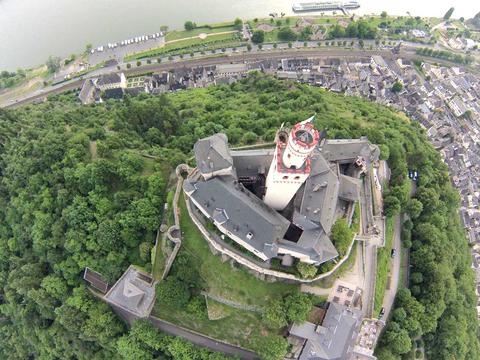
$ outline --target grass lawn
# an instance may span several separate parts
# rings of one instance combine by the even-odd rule
[[[153,310],[154,315],[165,320],[193,330],[198,332],[234,345],[239,345],[246,348],[253,349],[252,342],[255,334],[265,334],[268,332],[262,325],[260,315],[255,313],[241,310],[221,304],[216,304],[223,309],[219,320],[200,319],[185,311],[163,307],[159,304],[156,304]]]
[[[233,27],[233,23],[217,26],[214,25],[210,26],[200,26],[194,29],[189,31],[185,30],[176,30],[168,32],[165,39],[167,41],[169,41],[196,36],[202,33],[210,34],[222,32],[233,31],[237,30]]]
[[[195,38],[182,40],[167,44],[165,46],[153,49],[140,52],[126,56],[124,60],[127,61],[144,58],[151,57],[164,54],[171,52],[185,50],[192,47],[192,51],[200,49],[193,49],[193,47],[198,47],[201,45],[207,47],[210,45],[223,42],[227,42],[236,40],[236,33],[231,33],[229,34],[218,34],[209,36],[205,39]]]
[[[154,253],[152,268],[152,274],[155,280],[160,280],[162,276],[163,272],[165,268],[166,258],[166,256],[162,250],[162,246],[161,245],[162,241],[161,237],[158,242],[158,247],[155,247],[153,251]]]
[[[376,281],[374,301],[374,315],[378,315],[381,309],[383,304],[383,300],[387,285],[387,281],[389,272],[389,267],[391,259],[391,251],[393,244],[393,235],[395,223],[393,217],[388,217],[386,220],[386,240],[385,247],[378,249],[377,258],[377,266]]]

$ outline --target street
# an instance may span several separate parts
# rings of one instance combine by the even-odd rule
[[[385,310],[384,319],[388,319],[391,310],[394,302],[398,287],[400,274],[401,256],[401,226],[400,217],[398,214],[395,219],[395,224],[393,236],[393,249],[396,249],[397,255],[391,260],[390,265],[389,274],[391,279],[390,282],[390,287],[385,292],[383,303],[383,307]]]
[[[206,347],[212,350],[224,353],[228,355],[235,356],[247,360],[253,360],[259,358],[256,354],[250,351],[228,344],[215,340],[192,331],[190,331],[152,316],[150,316],[149,321],[158,329],[171,335],[181,337],[199,346]]]
[[[148,319],[155,327],[164,332],[173,336],[177,336],[185,339],[199,346],[205,347],[215,351],[238,357],[247,360],[254,360],[259,358],[254,352],[219,341],[198,333],[181,327],[152,316],[151,315]],[[112,305],[113,310],[125,321],[129,324],[132,325],[134,321],[138,319],[138,317],[127,311],[116,306]]]

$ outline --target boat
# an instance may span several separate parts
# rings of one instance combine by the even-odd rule
[[[361,5],[356,1],[349,1],[345,2],[335,1],[323,1],[321,2],[301,3],[297,3],[293,4],[292,9],[295,12],[321,11],[345,10],[349,10],[358,9]]]

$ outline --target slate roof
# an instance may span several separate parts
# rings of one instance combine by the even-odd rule
[[[234,164],[228,146],[228,140],[226,134],[220,133],[197,141],[194,146],[194,150],[197,167],[202,174],[211,174],[215,172],[229,168]]]
[[[105,296],[105,300],[113,305],[118,306],[140,317],[146,317],[149,315],[155,300],[155,288],[152,283],[151,275],[143,272],[131,265],[120,278],[117,282],[108,292]]]
[[[124,93],[122,88],[114,88],[112,89],[106,89],[104,92],[104,94],[105,98],[110,99],[122,99]]]
[[[258,150],[251,150],[231,151],[231,155],[233,160],[233,164],[236,170],[237,176],[254,176],[258,174],[263,172],[265,175],[268,171],[274,154],[274,149],[260,149]]]
[[[102,75],[102,76],[98,78],[97,83],[98,86],[120,83],[121,82],[121,78],[120,74],[116,73],[110,73],[108,74]]]
[[[366,160],[378,156],[378,147],[371,145],[366,138],[364,139],[327,139],[321,147],[321,152],[327,161],[337,161],[341,163],[352,162],[359,156],[363,156]]]
[[[335,220],[335,213],[339,189],[339,182],[337,174],[331,168],[324,158],[316,149],[311,162],[312,166],[310,175],[306,181],[300,211],[303,214],[311,221],[321,224],[325,232],[329,233],[332,226]]]
[[[84,104],[89,104],[93,102],[94,100],[94,95],[96,91],[96,87],[91,79],[88,79],[84,81],[82,88],[79,94],[79,98],[83,105]]]
[[[305,345],[300,355],[299,360],[345,360],[349,358],[353,350],[354,345],[362,319],[362,314],[360,310],[350,309],[337,303],[330,303],[322,324],[318,325],[308,322],[299,325],[295,324],[290,328],[290,334],[306,340]]]
[[[189,180],[185,180],[184,191],[194,191],[189,196],[207,212],[209,216],[219,222],[231,233],[237,236],[254,248],[270,258],[276,256],[278,251],[277,242],[282,239],[289,226],[290,222],[281,215],[269,207],[253,194],[235,181],[233,177],[214,177],[206,181],[200,181],[193,184]],[[246,234],[252,234],[251,239]]]

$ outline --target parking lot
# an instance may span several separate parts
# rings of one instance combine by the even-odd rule
[[[109,60],[114,59],[121,63],[126,55],[157,48],[163,46],[165,43],[165,37],[160,32],[155,34],[141,36],[111,44],[112,45],[116,44],[116,46],[110,47],[107,45],[100,46],[94,49],[92,53],[89,54],[89,64],[92,66]],[[129,41],[129,44],[121,44]],[[144,40],[140,40],[142,36]],[[100,47],[101,51],[98,51]]]

